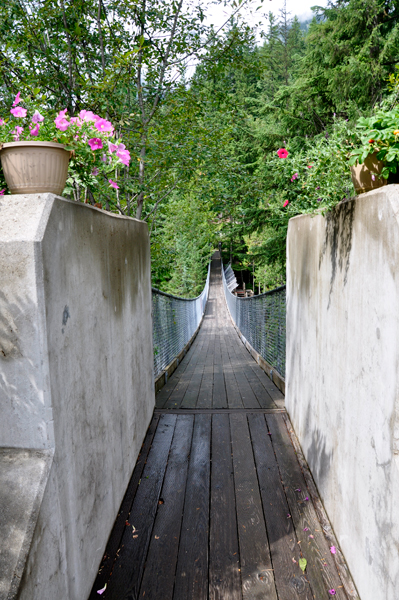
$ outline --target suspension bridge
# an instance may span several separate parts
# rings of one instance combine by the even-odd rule
[[[179,600],[326,600],[333,596],[342,600],[358,598],[355,588],[285,410],[283,394],[249,353],[248,347],[263,357],[276,373],[284,377],[285,290],[248,299],[238,299],[230,293],[232,272],[224,273],[219,254],[215,252],[203,294],[197,300],[187,301],[157,292],[153,293],[154,361],[155,376],[165,384],[156,395],[156,408],[105,552],[90,598],[120,599]],[[164,369],[174,359],[174,373]]]

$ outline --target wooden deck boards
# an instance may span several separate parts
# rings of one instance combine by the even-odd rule
[[[102,596],[105,600],[283,600],[326,600],[331,597],[328,590],[335,589],[335,599],[359,600],[355,591],[346,593],[339,572],[344,570],[342,563],[338,569],[312,502],[315,492],[308,491],[309,474],[304,478],[291,438],[289,421],[283,407],[283,396],[255,362],[240,341],[231,323],[225,304],[218,265],[214,262],[211,274],[210,297],[202,326],[194,343],[178,368],[157,396],[154,416],[113,530],[89,600],[99,597],[97,591],[108,585]],[[300,557],[308,559],[305,574],[299,567]]]

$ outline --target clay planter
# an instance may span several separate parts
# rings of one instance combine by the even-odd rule
[[[29,194],[49,192],[59,195],[63,192],[67,177],[70,153],[64,149],[62,144],[53,142],[33,141],[21,141],[17,142],[4,143],[1,148],[0,153],[1,162],[6,182],[11,194]]]
[[[376,153],[373,154],[368,155],[363,164],[356,164],[355,166],[351,166],[351,174],[352,180],[356,193],[359,194],[381,187],[387,184],[388,180],[377,175],[383,170],[384,163],[376,158]],[[375,180],[372,179],[372,174],[375,174]]]

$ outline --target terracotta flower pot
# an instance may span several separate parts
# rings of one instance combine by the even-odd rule
[[[368,155],[364,162],[364,163],[351,166],[351,175],[353,184],[357,194],[360,194],[383,186],[387,184],[388,180],[382,177],[378,176],[381,172],[384,166],[384,163],[376,158],[376,153]]]
[[[37,141],[21,141],[17,142],[4,143],[1,148],[0,155],[3,170],[7,185],[12,194],[28,194],[49,192],[60,195],[64,189],[67,177],[70,154],[61,143]]]

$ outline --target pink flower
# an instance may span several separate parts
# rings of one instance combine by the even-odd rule
[[[334,595],[336,595],[336,593],[335,589],[331,588],[333,589],[328,590],[328,593],[333,596]]]
[[[305,531],[309,531],[309,529],[310,528],[306,527],[302,530]]]
[[[88,143],[92,151],[103,148],[103,144],[101,139],[99,138],[93,138],[89,140]]]
[[[13,107],[17,105],[20,101],[20,92],[18,92],[16,96],[12,105]]]
[[[288,151],[284,148],[280,148],[277,152],[279,158],[286,158],[288,155]]]
[[[11,108],[10,111],[12,115],[18,118],[23,118],[25,117],[27,113],[27,109],[21,107],[17,107],[15,108]]]
[[[0,195],[4,195],[5,193],[5,188],[1,190],[0,191]]]
[[[34,124],[32,123],[29,127],[30,131],[30,135],[34,137],[35,137],[38,135],[40,127],[39,123]]]
[[[289,200],[288,199],[284,202],[283,206],[285,207],[289,204]]]
[[[118,149],[118,145],[114,144],[110,142],[108,142],[108,148],[110,153],[112,153],[114,152]]]
[[[310,169],[314,166],[312,165],[308,165],[307,168]]]
[[[99,590],[97,590],[97,594],[102,595],[105,591],[107,586],[107,582],[104,587],[105,588],[103,588]]]
[[[5,123],[5,122],[1,117],[0,119],[0,126],[4,125]]]
[[[109,179],[110,186],[116,189],[119,189],[119,187],[116,182],[115,182],[111,179]]]
[[[292,176],[291,181],[291,182],[295,181],[298,177],[299,175],[300,174],[296,173]]]
[[[43,121],[44,119],[44,117],[36,110],[32,117],[32,122],[37,124],[38,123]]]
[[[120,146],[116,152],[116,155],[119,159],[124,165],[129,166],[130,159],[130,153],[128,150],[122,149],[120,149]]]
[[[17,141],[19,141],[19,138],[23,131],[23,127],[17,126],[16,126],[14,130],[11,132],[14,136],[14,140]]]
[[[101,118],[97,115],[96,115],[91,111],[82,110],[79,114],[79,118],[83,121],[89,121],[96,122],[96,121]]]
[[[105,163],[106,161],[107,163],[107,158],[106,154],[103,154],[100,160]]]
[[[108,121],[102,118],[98,118],[95,123],[95,127],[100,131],[105,132],[112,132],[114,129],[111,123]]]
[[[336,554],[336,550],[335,546],[331,546],[330,549],[330,550],[332,554]]]
[[[92,171],[92,175],[95,176],[97,176],[99,174],[99,170],[96,166]]]
[[[375,176],[373,173],[371,176],[372,181],[375,181]]]
[[[67,120],[65,116],[67,112],[67,109],[62,110],[64,111],[60,111],[55,120],[55,124],[58,129],[63,132],[70,126],[70,122]]]

